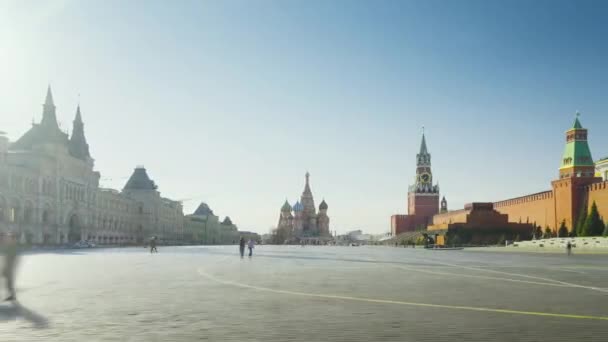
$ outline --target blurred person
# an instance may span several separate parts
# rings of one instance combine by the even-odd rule
[[[2,237],[1,247],[2,253],[4,256],[4,266],[2,272],[2,276],[5,280],[6,284],[6,288],[9,294],[9,296],[4,300],[9,301],[16,301],[15,283],[15,275],[18,258],[17,242],[14,234],[9,232]]]
[[[252,257],[252,253],[255,246],[255,243],[253,239],[251,239],[248,241],[249,257]]]
[[[239,243],[239,249],[241,258],[245,257],[244,256],[245,246],[245,241],[244,237],[241,237]]]
[[[566,246],[567,251],[567,255],[569,256],[571,255],[572,245],[570,241],[569,240]]]
[[[157,252],[158,252],[157,247],[156,236],[153,236],[150,241],[150,253]]]

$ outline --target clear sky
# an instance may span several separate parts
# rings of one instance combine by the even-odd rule
[[[581,123],[589,129],[591,151],[595,159],[608,155],[608,1],[307,1],[0,1],[0,127],[13,141],[29,128],[33,119],[39,122],[47,84],[51,83],[62,128],[70,130],[79,96],[87,138],[104,186],[121,188],[135,166],[143,163],[165,197],[183,199],[186,213],[193,211],[200,201],[206,201],[219,216],[229,215],[241,229],[266,232],[278,222],[279,209],[286,198],[293,204],[303,191],[305,171],[309,171],[317,206],[324,197],[328,204],[332,230],[362,229],[372,233],[388,232],[392,213],[406,213],[406,192],[415,175],[415,158],[424,124],[435,177],[452,210],[472,201],[495,201],[548,189],[556,176],[564,143],[564,132],[573,123],[575,110],[581,110]]]

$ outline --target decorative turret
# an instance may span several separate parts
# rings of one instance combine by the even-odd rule
[[[298,201],[294,204],[293,209],[293,211],[296,212],[302,212],[304,209],[303,205]]]
[[[156,184],[150,178],[147,173],[145,168],[142,166],[137,166],[122,191],[129,190],[157,190]]]
[[[47,89],[47,93],[46,95],[45,102],[43,105],[43,116],[40,125],[45,129],[51,131],[59,131],[59,127],[57,122],[56,113],[56,107],[54,103],[50,84]]]
[[[328,208],[328,206],[324,199],[323,199],[319,207],[320,212],[321,211],[329,209]]]
[[[440,212],[443,213],[447,212],[448,211],[447,202],[445,198],[445,197],[446,196],[442,197],[441,203],[441,207]]]
[[[78,105],[75,118],[73,122],[73,126],[72,135],[69,142],[69,151],[71,155],[79,159],[86,160],[90,158],[89,147],[84,134],[84,126],[81,115],[80,106]]]
[[[583,128],[579,120],[580,113],[577,112],[573,127],[566,131],[566,144],[559,170],[560,178],[579,177],[594,177],[595,173],[595,165],[587,141],[587,129]]]
[[[32,123],[32,127],[23,135],[8,147],[11,150],[30,150],[36,147],[42,146],[50,144],[56,146],[60,146],[63,148],[67,148],[68,140],[67,134],[61,131],[57,122],[56,115],[56,108],[54,104],[50,85],[48,86],[45,102],[43,105],[43,116],[40,124]]]
[[[201,203],[196,210],[195,209],[194,215],[205,216],[212,215],[214,214],[212,210],[210,208],[205,202],[201,202]]]

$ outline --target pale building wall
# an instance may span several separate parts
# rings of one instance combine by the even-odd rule
[[[99,188],[100,174],[93,169],[93,160],[84,161],[73,157],[67,152],[67,148],[46,145],[38,148],[34,151],[9,151],[0,157],[0,232],[16,232],[23,243],[48,244],[67,243],[70,232],[70,222],[77,222],[80,239],[87,239],[100,244],[118,244],[142,242],[143,239],[156,234],[169,242],[178,242],[184,238],[184,223],[181,203],[162,198],[158,192],[141,196],[122,193],[116,190]],[[144,209],[140,213],[139,206]]]

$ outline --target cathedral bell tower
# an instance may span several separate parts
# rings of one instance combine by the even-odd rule
[[[419,225],[426,225],[439,210],[439,185],[433,185],[433,178],[431,168],[431,155],[428,151],[423,128],[420,150],[416,157],[417,159],[416,175],[414,184],[409,187],[408,196],[408,214],[416,216],[421,218]]]

